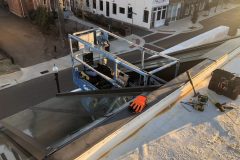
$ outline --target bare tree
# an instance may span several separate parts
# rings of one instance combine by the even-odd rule
[[[204,11],[208,13],[203,16],[208,16],[210,13],[210,8],[211,10],[210,5],[210,4],[209,0],[206,0],[205,2]]]
[[[197,5],[194,6],[194,10],[191,20],[194,25],[197,21],[199,16],[198,14],[198,10]],[[194,27],[193,25],[192,28]]]
[[[84,0],[82,0],[80,1],[81,13],[82,18],[84,21],[85,18],[84,13],[85,15],[84,8]]]
[[[217,0],[216,2],[215,13],[217,10],[217,8],[220,3],[220,0]]]
[[[229,2],[229,0],[223,0],[224,9],[225,7],[226,9]]]

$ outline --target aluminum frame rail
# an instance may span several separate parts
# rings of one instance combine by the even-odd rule
[[[160,88],[163,85],[155,85],[155,86],[137,87],[124,88],[106,89],[99,90],[87,91],[69,92],[57,93],[56,95],[57,97],[66,96],[79,96],[83,97],[94,96],[114,96],[118,95],[129,96],[135,96],[143,93],[144,92],[150,92]]]
[[[144,51],[149,51],[150,54],[153,53],[153,55],[158,55],[165,58],[173,60],[177,60],[176,61],[180,59],[175,58],[165,54],[159,53],[161,52],[154,51],[150,49],[144,47],[130,41],[126,39],[116,35],[108,31],[101,28],[97,28],[95,29],[90,29],[85,31],[77,32],[76,32],[72,34],[76,36],[80,36],[82,35],[90,32],[99,30],[107,33],[115,38],[125,41],[130,44],[143,50]]]
[[[162,70],[171,66],[176,65],[176,71],[178,71],[179,64],[179,60],[177,58],[171,57],[149,49],[145,48],[125,39],[100,28],[96,28],[98,29],[92,29],[81,32],[77,32],[72,35],[70,34],[68,35],[70,46],[71,56],[73,59],[73,64],[75,60],[79,62],[90,69],[91,70],[115,86],[119,88],[120,87],[116,81],[117,80],[118,66],[119,65],[123,66],[124,67],[129,70],[133,71],[144,77],[144,85],[145,87],[148,83],[149,77],[151,77],[159,81],[159,78],[156,79],[156,75],[155,77],[154,74]],[[115,38],[123,40],[130,44],[135,46],[141,49],[142,51],[142,68],[140,68],[130,63],[111,53],[106,51],[99,48],[95,45],[88,42],[80,38],[79,36],[96,31],[99,31],[107,33]],[[74,55],[72,45],[72,40],[74,40],[84,45],[84,47],[89,49],[89,50],[97,53],[104,56],[113,62],[114,62],[114,77],[113,79],[101,73],[86,63],[79,57],[81,54]],[[144,55],[146,51],[147,51],[171,60],[172,62],[158,68],[152,71],[148,72],[143,70],[144,68]],[[74,63],[73,66],[74,68]],[[163,82],[165,81],[160,81]]]

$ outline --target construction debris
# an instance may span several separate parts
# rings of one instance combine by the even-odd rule
[[[194,92],[194,96],[191,98],[189,102],[183,102],[182,100],[181,104],[184,104],[192,106],[194,109],[199,111],[203,112],[205,107],[206,106],[208,101],[208,97],[206,95],[202,95],[202,94],[196,92],[192,79],[191,75],[190,74],[188,70],[187,73],[187,74],[191,85]]]

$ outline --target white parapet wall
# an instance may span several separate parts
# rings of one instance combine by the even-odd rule
[[[218,27],[213,29],[209,31],[199,35],[195,37],[181,43],[175,46],[165,50],[161,52],[161,53],[170,55],[173,51],[174,52],[182,50],[193,47],[206,44],[208,43],[212,43],[213,42],[222,40],[227,38],[228,37],[229,27],[225,26],[220,26]]]

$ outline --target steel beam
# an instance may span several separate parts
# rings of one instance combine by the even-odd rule
[[[154,51],[139,45],[134,43],[119,36],[112,34],[112,33],[101,28],[98,29],[102,31],[103,31],[114,37],[125,41],[134,46],[139,47],[137,48],[141,49],[154,53],[156,55],[161,56],[168,59],[175,60],[179,60],[176,58],[172,57],[165,54],[163,54],[159,52]]]
[[[143,93],[144,92],[150,92],[160,88],[163,85],[154,85],[156,86],[139,87],[122,88],[108,89],[97,90],[91,91],[87,91],[73,92],[57,93],[57,96],[91,96],[117,96],[115,95],[124,96],[136,96]]]
[[[144,76],[148,76],[148,73],[141,70],[141,69],[134,65],[120,58],[115,55],[114,55],[111,53],[100,49],[96,47],[96,46],[85,41],[76,36],[72,35],[69,34],[68,37],[80,42],[81,43],[85,45],[93,51],[94,51],[105,56],[112,61],[119,64],[128,69]]]
[[[176,64],[177,62],[178,64],[178,61],[174,61],[168,64],[158,68],[149,72],[150,74],[154,74],[164,69]]]

